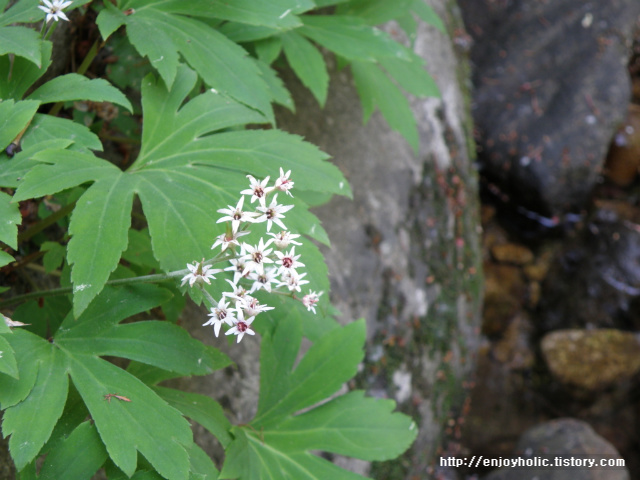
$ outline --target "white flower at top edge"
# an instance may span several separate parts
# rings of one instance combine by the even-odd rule
[[[243,195],[251,195],[250,203],[252,203],[264,197],[274,189],[274,187],[268,187],[266,186],[270,177],[268,176],[263,180],[261,182],[256,180],[253,176],[247,175],[250,181],[250,188],[239,192]]]
[[[188,282],[191,288],[196,282],[200,283],[204,283],[211,284],[210,279],[215,279],[215,274],[223,271],[218,269],[214,269],[209,265],[203,265],[203,262],[195,262],[194,265],[187,264],[187,268],[189,269],[190,273],[186,275],[182,278],[181,286],[183,286]]]
[[[245,333],[251,335],[255,335],[255,332],[251,328],[251,323],[255,320],[255,316],[251,316],[245,320],[243,311],[241,309],[237,311],[238,315],[238,319],[233,319],[234,326],[227,331],[225,335],[230,335],[232,334],[237,335],[237,344],[241,341]]]
[[[298,234],[292,234],[288,231],[285,230],[278,233],[266,233],[273,237],[275,246],[279,249],[283,249],[287,248],[291,244],[298,245],[302,245],[301,243],[293,240],[301,236]]]
[[[242,196],[239,201],[236,207],[229,206],[225,209],[221,209],[217,210],[218,213],[222,213],[226,214],[215,223],[220,223],[224,221],[231,221],[232,225],[232,232],[236,233],[239,227],[240,223],[245,222],[249,222],[256,221],[252,218],[256,215],[254,212],[247,212],[243,211],[244,196]]]
[[[275,181],[275,188],[279,190],[283,191],[290,196],[293,197],[289,190],[293,188],[294,182],[289,179],[291,173],[291,169],[285,173],[280,166],[280,174],[279,178]]]
[[[47,13],[46,18],[47,23],[53,19],[57,22],[60,19],[67,21],[69,20],[62,10],[67,7],[73,3],[72,1],[52,0],[53,1],[45,0],[41,0],[46,6],[40,5],[37,7],[46,13]]]
[[[225,323],[231,326],[233,325],[233,320],[235,319],[233,310],[229,308],[229,302],[225,302],[223,297],[218,303],[217,307],[211,309],[211,313],[207,316],[213,317],[202,326],[213,325],[214,329],[215,336],[218,337],[222,324]]]
[[[315,306],[319,302],[319,298],[324,292],[317,292],[311,291],[302,298],[302,304],[306,307],[308,311],[312,311],[316,315]]]
[[[293,205],[278,205],[277,200],[277,194],[276,194],[267,208],[264,198],[260,201],[261,205],[255,209],[262,213],[253,221],[256,223],[267,221],[267,231],[269,231],[273,222],[281,228],[286,230],[286,227],[280,219],[284,218],[283,212],[284,213],[293,208]]]

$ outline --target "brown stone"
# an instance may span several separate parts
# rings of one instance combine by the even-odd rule
[[[532,251],[525,246],[512,243],[506,243],[508,244],[495,245],[490,249],[493,256],[498,262],[505,263],[509,263],[517,265],[525,265],[531,263],[534,258]]]
[[[587,390],[598,390],[628,379],[640,370],[640,345],[634,334],[612,329],[600,329],[596,330],[559,330],[549,333],[542,339],[541,346],[544,358],[551,373],[562,383],[580,387]]]

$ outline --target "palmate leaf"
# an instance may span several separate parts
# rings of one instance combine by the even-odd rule
[[[258,69],[248,57],[246,51],[223,35],[197,19],[174,13],[175,4],[169,1],[168,10],[163,9],[165,1],[156,1],[132,2],[124,3],[121,9],[125,10],[129,4],[135,5],[134,12],[126,16],[109,3],[97,19],[103,37],[108,37],[118,25],[126,24],[128,38],[142,56],[147,56],[152,66],[158,70],[166,85],[172,86],[177,74],[179,63],[179,53],[196,70],[208,86],[256,109],[264,115],[260,123],[274,122],[269,90]]]
[[[151,285],[140,285],[133,287],[107,288],[77,320],[69,314],[50,342],[27,331],[21,330],[1,336],[9,342],[17,357],[20,377],[19,382],[5,375],[0,375],[0,399],[4,412],[3,435],[10,435],[10,451],[19,470],[33,460],[50,437],[65,404],[69,375],[89,412],[97,430],[102,447],[96,444],[95,433],[76,429],[66,441],[54,441],[50,455],[62,460],[72,460],[78,439],[86,439],[87,456],[78,465],[55,462],[48,468],[53,474],[62,470],[81,468],[87,470],[99,467],[104,459],[104,447],[115,464],[130,477],[136,471],[137,450],[167,479],[187,479],[192,468],[207,469],[201,458],[190,459],[190,450],[200,457],[193,445],[189,424],[178,411],[171,407],[147,386],[133,375],[102,359],[97,355],[120,355],[186,375],[209,373],[230,363],[225,356],[193,339],[182,329],[166,322],[150,321],[118,325],[122,319],[156,306],[167,299],[167,291]],[[104,398],[109,394],[118,394],[121,398]]]
[[[279,167],[291,171],[297,189],[350,195],[349,186],[337,168],[325,161],[326,155],[299,137],[274,130],[268,131],[257,130],[211,133],[252,122],[262,118],[259,113],[221,94],[209,91],[194,98],[183,105],[185,98],[195,85],[196,73],[181,66],[170,90],[159,80],[147,75],[142,84],[143,125],[141,154],[125,173],[111,164],[88,153],[47,149],[33,155],[30,159],[41,162],[26,174],[15,194],[14,201],[50,194],[88,182],[94,182],[79,200],[71,220],[68,259],[72,265],[72,279],[74,287],[74,311],[77,317],[101,289],[127,247],[132,197],[138,193],[148,223],[154,254],[163,269],[169,271],[184,268],[186,263],[211,256],[211,245],[215,236],[223,232],[224,226],[216,223],[219,217],[216,210],[238,202],[240,190],[247,188],[246,174],[262,177],[277,175]],[[292,215],[293,223],[313,238],[326,242],[326,234],[304,203],[294,199],[300,212]]]
[[[364,479],[359,475],[348,472],[310,452],[320,450],[370,460],[385,460],[396,457],[408,448],[417,435],[417,429],[411,418],[399,413],[392,413],[396,402],[363,397],[364,392],[356,391],[337,397],[322,405],[297,415],[295,413],[316,403],[335,393],[356,371],[363,354],[365,335],[364,321],[359,321],[342,328],[334,329],[313,345],[293,370],[301,338],[299,323],[289,315],[279,322],[273,335],[266,334],[261,344],[261,386],[258,412],[248,428],[232,428],[234,440],[227,450],[227,456],[220,479],[238,478],[242,480],[275,479],[317,480],[329,478],[343,480]]]

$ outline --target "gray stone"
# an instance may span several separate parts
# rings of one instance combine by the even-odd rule
[[[503,467],[486,476],[484,480],[625,480],[630,479],[628,470],[623,466],[582,467],[577,462],[593,459],[596,463],[622,460],[620,455],[612,445],[600,436],[586,423],[575,419],[566,418],[549,421],[532,428],[523,434],[514,453],[513,460],[521,459],[536,463],[546,459],[555,464],[559,460],[561,467]]]
[[[626,66],[630,58],[633,33],[640,18],[640,3],[636,0],[615,0],[604,2],[585,2],[581,0],[559,0],[551,2],[460,0],[468,32],[474,39],[471,57],[474,64],[474,91],[473,113],[477,128],[480,158],[485,173],[517,205],[550,217],[582,208],[601,171],[609,144],[617,128],[625,118],[630,98],[630,81]]]

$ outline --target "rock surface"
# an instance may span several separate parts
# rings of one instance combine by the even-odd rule
[[[482,164],[485,172],[511,200],[526,209],[551,218],[582,207],[600,174],[611,139],[626,115],[631,93],[629,76],[626,66],[631,56],[632,35],[640,17],[640,3],[636,0],[613,0],[606,2],[585,2],[581,0],[559,0],[550,2],[475,0],[459,0],[468,31],[475,41],[471,53],[474,69],[474,94],[473,109]]]
[[[524,459],[548,459],[553,463],[557,457],[572,462],[588,459],[593,459],[598,462],[621,459],[620,455],[612,445],[597,434],[587,423],[569,418],[564,418],[547,422],[532,428],[523,434],[514,453],[518,457]],[[524,479],[553,480],[629,480],[629,473],[625,467],[609,467],[593,468],[574,466],[562,466],[561,468],[529,467],[520,468],[504,467],[489,474],[483,480],[520,480]]]

